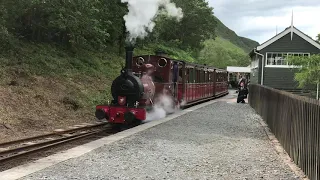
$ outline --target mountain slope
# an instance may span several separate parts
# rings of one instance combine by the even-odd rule
[[[216,34],[217,36],[230,41],[232,43],[243,49],[245,52],[249,52],[255,47],[259,45],[259,43],[255,41],[248,38],[243,37],[239,36],[232,30],[227,27],[216,17],[217,25],[216,30]]]
[[[216,37],[213,41],[213,39],[208,40],[204,42],[204,48],[201,50],[199,59],[199,63],[203,63],[220,68],[224,69],[228,66],[247,66],[251,63],[250,62],[248,55],[244,50],[237,45],[234,44],[228,40],[226,40],[220,37]]]

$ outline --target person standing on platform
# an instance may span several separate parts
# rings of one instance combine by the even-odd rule
[[[238,86],[238,92],[237,103],[245,103],[245,100],[243,99],[246,99],[248,94],[247,83],[246,79],[242,77],[241,78],[239,81]]]

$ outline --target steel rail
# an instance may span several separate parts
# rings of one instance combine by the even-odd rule
[[[100,127],[101,126],[109,124],[106,122],[102,122],[97,124],[91,125],[75,128],[69,129],[62,131],[53,132],[41,135],[30,137],[25,138],[11,141],[6,142],[2,143],[0,143],[0,148],[2,148],[2,147],[14,144],[22,143],[22,142],[35,140],[45,138],[52,136],[59,135],[67,133],[75,132],[80,130],[84,130],[90,128]]]
[[[28,155],[34,153],[39,152],[48,148],[54,147],[59,145],[65,143],[87,137],[104,132],[110,128],[106,127],[101,129],[96,130],[92,130],[92,128],[102,127],[108,123],[98,123],[100,124],[91,125],[78,128],[71,129],[63,131],[46,134],[45,135],[35,136],[30,138],[26,138],[14,141],[7,142],[0,145],[0,146],[4,144],[7,145],[22,145],[17,143],[21,143],[25,141],[33,141],[39,139],[43,140],[43,138],[50,136],[56,135],[60,135],[68,133],[73,133],[77,132],[77,134],[69,134],[69,136],[56,138],[57,139],[48,139],[48,140],[32,144],[29,144],[9,149],[6,149],[2,151],[0,151],[0,164],[9,160]],[[90,132],[85,132],[85,130],[87,130]]]
[[[37,148],[26,151],[21,152],[16,154],[10,155],[6,156],[8,157],[0,158],[0,164],[6,161],[23,156],[34,153],[39,152],[42,150],[56,146],[64,143],[72,141],[83,138],[88,137],[92,135],[97,134],[104,131],[105,130],[97,130],[99,131],[89,132],[84,134],[80,134],[73,136],[61,139],[58,139],[61,141],[56,141],[53,143],[48,143],[45,145],[38,147]],[[15,151],[10,151],[13,152]]]

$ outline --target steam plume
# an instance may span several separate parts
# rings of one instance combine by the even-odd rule
[[[176,108],[171,105],[174,104],[170,96],[163,95],[159,97],[159,101],[153,106],[153,110],[152,111],[147,113],[146,121],[156,120],[158,119],[165,118],[167,113],[173,113],[177,111],[177,109],[174,109]]]
[[[183,18],[182,8],[177,8],[175,4],[170,2],[170,0],[121,0],[122,3],[128,3],[128,7],[129,11],[124,17],[126,28],[129,33],[128,40],[133,44],[137,38],[143,38],[147,36],[148,32],[152,32],[155,26],[154,19],[160,14],[164,14],[170,17],[175,17],[179,21]]]

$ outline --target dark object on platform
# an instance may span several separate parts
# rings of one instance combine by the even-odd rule
[[[245,103],[245,100],[243,99],[246,99],[248,94],[248,89],[246,88],[240,88],[238,92],[237,103],[241,103],[239,102],[244,103]]]

